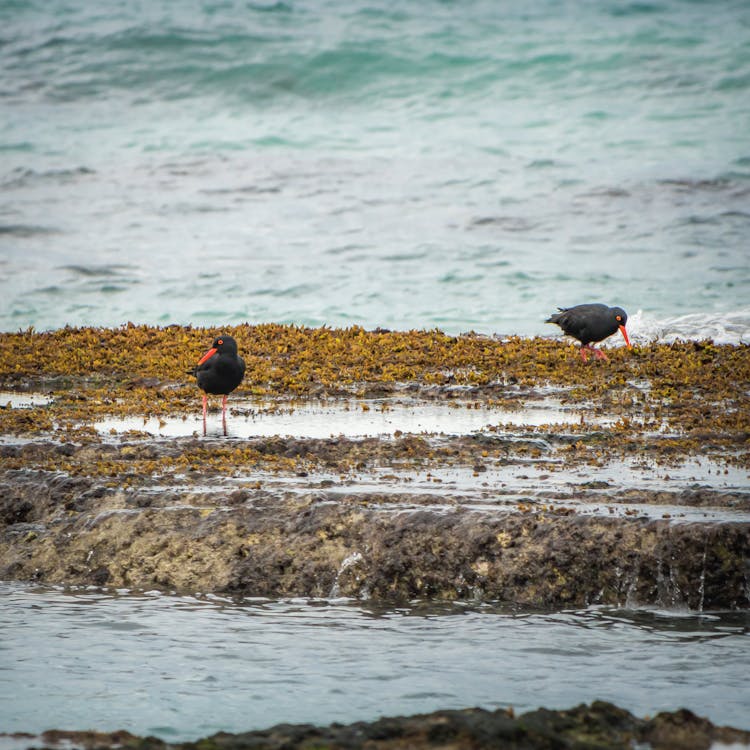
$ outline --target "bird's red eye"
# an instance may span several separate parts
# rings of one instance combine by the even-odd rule
[[[219,339],[217,342],[218,345],[223,345],[224,342],[223,339]],[[618,319],[619,321],[619,316]]]
[[[622,317],[619,315],[617,315],[616,318],[617,321],[620,322],[622,321]]]

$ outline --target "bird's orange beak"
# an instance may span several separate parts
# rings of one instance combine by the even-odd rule
[[[212,356],[217,353],[217,348],[211,348],[204,354],[198,362],[198,366],[202,364]],[[622,326],[621,329],[624,330]]]
[[[632,346],[629,340],[629,338],[626,329],[624,325],[619,325],[619,329],[623,336],[625,340],[628,349],[632,349]]]

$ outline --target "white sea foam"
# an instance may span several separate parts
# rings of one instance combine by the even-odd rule
[[[674,317],[664,318],[654,318],[640,309],[628,319],[628,332],[633,343],[672,343],[679,340],[688,341],[710,340],[717,344],[726,344],[737,345],[750,343],[750,308],[741,310],[725,312],[692,313]]]

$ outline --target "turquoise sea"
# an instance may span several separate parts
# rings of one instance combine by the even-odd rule
[[[507,2],[428,0],[290,0],[283,2],[204,0],[93,3],[88,0],[0,0],[0,330],[86,325],[276,322],[534,335],[558,333],[542,321],[558,306],[600,300],[628,309],[634,338],[702,337],[734,342],[750,340],[750,7],[746,0],[604,0]]]

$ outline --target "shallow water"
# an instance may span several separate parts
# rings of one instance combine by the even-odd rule
[[[750,669],[749,613],[702,613],[595,608],[557,613],[503,612],[486,606],[424,605],[395,609],[377,609],[345,601],[259,600],[236,603],[216,597],[180,597],[156,594],[107,594],[91,590],[72,593],[17,584],[0,584],[0,671],[0,725],[6,731],[40,732],[48,728],[125,729],[174,741],[193,739],[221,730],[240,731],[286,722],[332,723],[479,705],[489,709],[510,706],[521,712],[539,707],[563,708],[594,699],[610,700],[640,716],[684,706],[719,723],[750,729],[746,675]]]
[[[462,466],[449,467],[433,466],[424,470],[402,469],[392,466],[343,475],[322,471],[306,476],[292,476],[254,470],[250,477],[239,473],[212,480],[210,484],[188,483],[190,491],[215,496],[218,504],[225,502],[228,490],[260,482],[265,489],[274,493],[324,496],[329,499],[367,497],[369,507],[397,513],[428,509],[453,513],[458,507],[498,513],[536,512],[547,509],[570,510],[578,514],[611,517],[630,517],[668,520],[672,523],[698,522],[703,523],[750,522],[750,475],[746,468],[730,466],[701,457],[684,460],[666,467],[651,461],[612,461],[594,470],[587,466],[567,467],[563,461],[530,460],[506,465],[489,463],[483,470]],[[705,493],[702,501],[690,505],[690,492]],[[152,488],[144,487],[143,492],[164,492],[165,486],[156,483]],[[181,488],[178,482],[171,489]],[[178,474],[174,480],[185,479]]]
[[[566,407],[554,400],[535,401],[534,405],[512,410],[460,401],[430,403],[420,402],[411,403],[393,400],[347,400],[272,404],[232,398],[228,406],[227,435],[236,438],[271,436],[277,435],[304,438],[327,438],[333,436],[356,437],[421,433],[454,435],[469,434],[501,426],[529,426],[578,423],[584,416],[595,423],[603,421],[589,415],[585,410]],[[160,418],[112,417],[97,422],[94,426],[102,434],[121,433],[134,430],[166,437],[175,437],[202,434],[202,418],[199,412],[180,416]],[[213,408],[207,416],[207,432],[212,435],[223,434],[220,412]]]
[[[220,411],[212,408],[207,419],[207,438],[235,441],[275,436],[303,439],[382,437],[395,440],[403,435],[419,435],[436,445],[459,436],[482,435],[489,439],[536,441],[540,456],[510,462],[477,459],[477,466],[432,466],[426,470],[400,469],[398,465],[342,474],[318,471],[309,479],[253,470],[251,477],[234,471],[204,489],[190,481],[190,490],[211,493],[251,481],[284,493],[308,493],[324,487],[327,493],[355,495],[374,493],[390,498],[387,508],[400,512],[413,507],[451,510],[458,505],[485,511],[516,512],[520,509],[567,508],[579,514],[660,518],[676,522],[750,522],[750,474],[747,469],[703,456],[693,456],[661,464],[646,458],[614,459],[596,464],[569,464],[553,450],[543,433],[529,433],[528,428],[549,425],[558,429],[584,422],[594,429],[615,420],[605,415],[591,415],[586,408],[567,406],[549,396],[520,402],[518,410],[460,400],[429,402],[388,399],[276,402],[233,398],[229,409],[227,437],[223,435]],[[93,424],[105,440],[119,442],[147,435],[156,442],[202,435],[202,419],[198,413],[163,417],[108,417]],[[17,393],[0,391],[0,401],[15,409],[46,402],[51,398],[37,393]],[[702,500],[691,507],[681,494],[713,492],[715,507]],[[0,443],[15,444],[30,442],[13,436],[0,436]],[[675,501],[655,496],[659,493],[669,493]],[[163,491],[163,484],[156,483],[153,491]]]
[[[35,406],[48,404],[52,401],[52,397],[44,394],[34,392],[0,391],[0,408],[27,408]]]
[[[721,466],[706,459],[690,459],[667,468],[648,462],[631,462],[613,461],[593,471],[589,468],[542,465],[533,462],[503,466],[491,466],[480,472],[465,467],[435,468],[419,472],[400,472],[391,468],[350,480],[333,480],[328,492],[352,494],[372,492],[387,494],[407,493],[408,497],[424,495],[434,498],[434,507],[453,511],[456,506],[499,512],[567,508],[578,514],[614,517],[633,517],[669,520],[673,523],[697,522],[706,523],[729,522],[750,522],[750,476],[746,469]],[[679,493],[688,490],[709,490],[719,493],[732,493],[746,498],[745,507],[673,504],[661,498],[658,502],[648,493],[657,492]],[[402,509],[404,504],[394,503],[394,510]],[[420,502],[417,507],[424,509],[428,504]],[[299,492],[310,488],[298,487]]]

